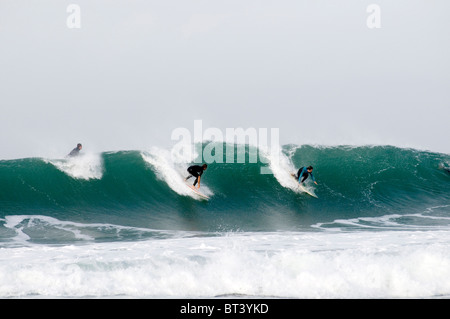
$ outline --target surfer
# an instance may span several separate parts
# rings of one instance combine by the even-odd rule
[[[75,157],[81,154],[79,154],[79,153],[82,148],[82,144],[80,143],[78,143],[76,148],[75,148],[66,156],[71,157]]]
[[[203,164],[202,166],[196,165],[191,166],[186,170],[188,171],[190,175],[189,176],[185,178],[185,181],[194,176],[196,178],[193,184],[194,188],[196,185],[198,181],[198,187],[196,188],[200,188],[200,182],[201,176],[203,173],[207,168],[207,164]]]
[[[301,167],[298,171],[297,175],[295,175],[301,185],[310,175],[315,184],[317,185],[317,183],[312,173],[313,167],[311,166],[307,167]],[[303,179],[300,181],[301,177]]]

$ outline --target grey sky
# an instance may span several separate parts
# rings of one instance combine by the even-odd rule
[[[281,143],[354,144],[390,144],[450,153],[449,134],[450,101],[450,18],[450,1],[419,0],[377,1],[348,0],[214,1],[210,0],[144,1],[116,0],[62,1],[0,0],[0,158],[64,155],[80,141],[89,150],[146,149],[153,145],[171,145],[171,131],[179,126],[193,129],[194,119],[203,119],[203,127],[250,127],[279,128]],[[81,29],[68,29],[66,7],[73,2],[81,7]],[[373,2],[381,7],[381,29],[368,29],[366,7]]]

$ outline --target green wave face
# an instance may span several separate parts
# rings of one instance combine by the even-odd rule
[[[201,190],[208,193],[210,200],[197,199],[182,181],[188,174],[185,169],[192,163],[173,162],[168,155],[169,151],[155,150],[147,152],[133,151],[107,152],[75,159],[58,159],[54,160],[34,158],[0,161],[0,218],[12,215],[42,215],[79,222],[103,222],[156,229],[206,230],[212,231],[233,230],[270,230],[307,228],[314,224],[361,217],[377,217],[393,214],[408,215],[423,212],[431,207],[445,207],[440,213],[449,213],[450,193],[449,155],[387,146],[329,147],[284,145],[278,161],[272,161],[260,151],[256,162],[249,160],[259,149],[247,146],[243,149],[236,147],[233,161],[227,163],[226,152],[227,144],[215,144],[215,151],[223,147],[223,161],[209,163],[201,181]],[[297,190],[294,179],[289,176],[304,165],[312,165],[318,185],[309,182],[308,186],[319,198],[314,198]],[[211,145],[204,144],[202,148],[211,153]],[[245,162],[239,162],[241,152],[245,152]],[[260,174],[267,168],[273,174]]]

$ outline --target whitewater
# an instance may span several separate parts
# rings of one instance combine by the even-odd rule
[[[76,159],[29,158],[0,161],[0,298],[227,298],[448,298],[450,294],[450,155],[389,146],[342,146],[284,145],[278,154],[261,152],[257,162],[210,163],[202,178],[202,190],[210,196],[209,201],[198,197],[183,183],[187,167],[198,161],[205,145],[200,145],[195,152],[181,159],[173,156],[172,150],[154,147],[144,151],[120,151],[89,154]],[[319,198],[314,198],[300,191],[290,174],[305,165],[313,165],[318,185],[307,185]],[[247,145],[245,149],[236,148],[236,159],[240,149],[248,157],[259,150]],[[268,169],[272,174],[260,174]],[[224,149],[228,145],[216,144]]]

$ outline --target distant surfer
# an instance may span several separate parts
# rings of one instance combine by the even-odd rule
[[[80,153],[78,152],[80,152],[82,148],[82,144],[78,142],[77,147],[76,147],[66,156],[71,157],[75,157],[80,155]]]
[[[317,183],[312,173],[313,169],[312,165],[307,167],[302,167],[298,170],[297,175],[292,174],[298,181],[301,185],[310,175],[315,184],[317,185]]]
[[[184,179],[186,182],[189,178],[194,177],[196,178],[193,184],[194,188],[196,185],[198,181],[198,187],[196,188],[200,188],[200,182],[201,176],[203,173],[207,168],[207,164],[203,164],[202,166],[196,165],[191,166],[186,170],[188,171],[190,175]]]

